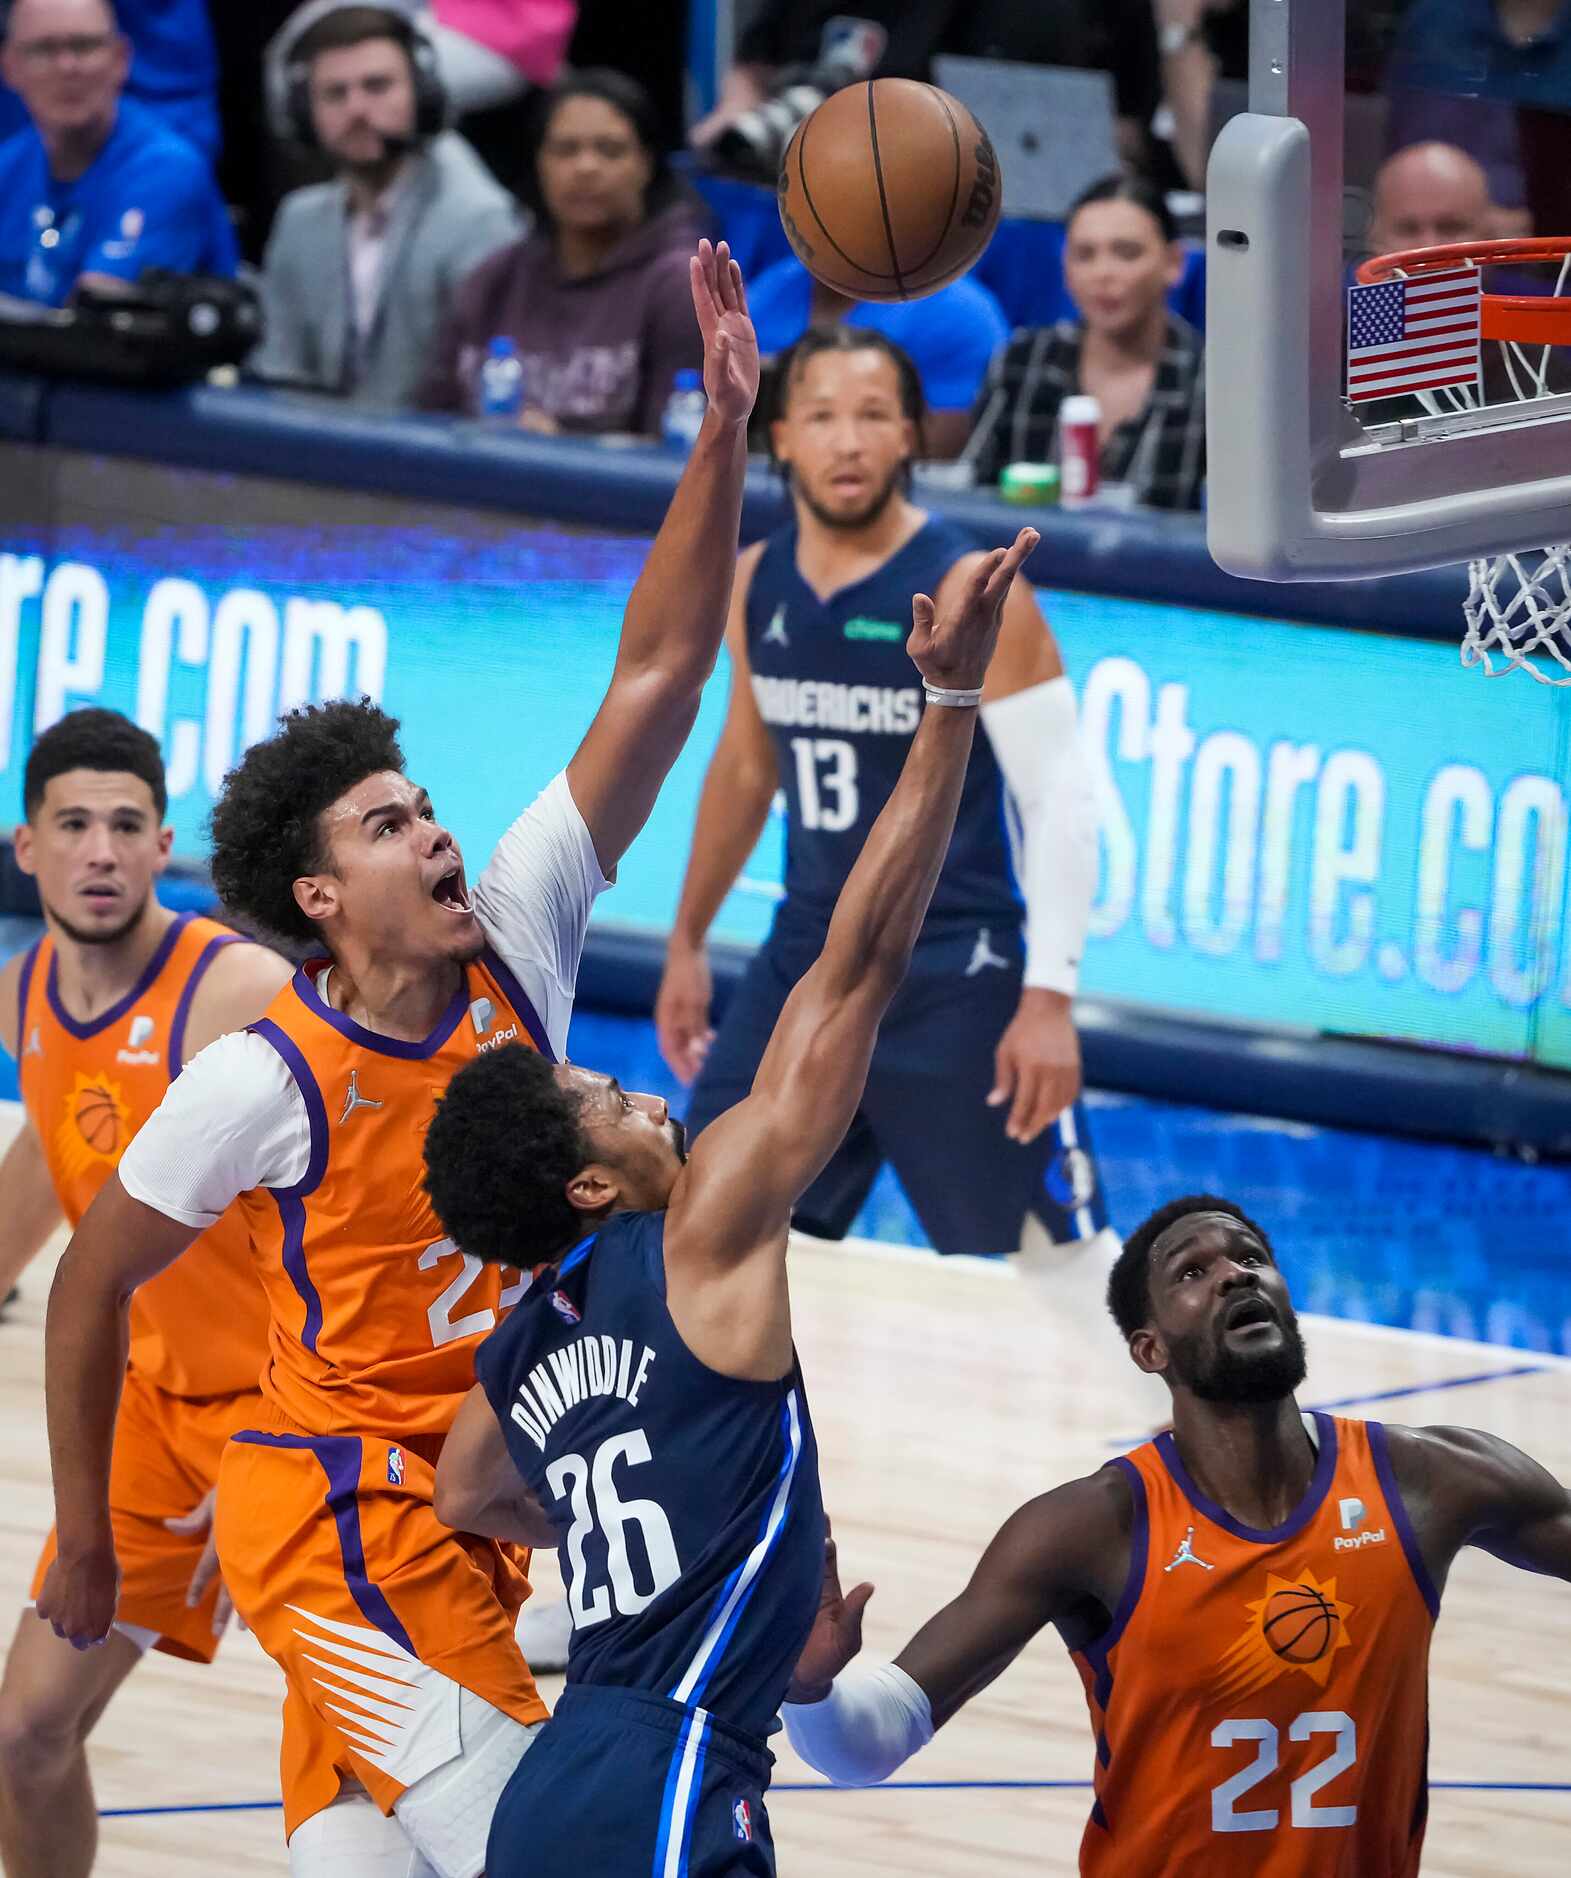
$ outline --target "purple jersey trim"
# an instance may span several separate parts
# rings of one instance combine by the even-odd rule
[[[528,1033],[537,1050],[547,1061],[556,1062],[557,1058],[543,1024],[519,981],[491,947],[487,947],[479,962],[492,974]]]
[[[1149,1555],[1149,1511],[1145,1482],[1138,1468],[1126,1457],[1118,1457],[1108,1465],[1124,1472],[1131,1495],[1132,1510],[1129,1568],[1118,1604],[1104,1633],[1078,1651],[1095,1671],[1094,1697],[1105,1717],[1113,1686],[1113,1674],[1108,1658],[1130,1622],[1144,1586]],[[1106,1765],[1109,1757],[1104,1735],[1098,1735],[1098,1753]]]
[[[1320,1435],[1316,1463],[1308,1488],[1299,1504],[1278,1527],[1262,1530],[1245,1525],[1204,1494],[1191,1477],[1179,1454],[1171,1431],[1158,1436],[1154,1445],[1173,1480],[1194,1508],[1231,1535],[1254,1544],[1273,1545],[1296,1536],[1316,1517],[1330,1488],[1339,1458],[1336,1424],[1331,1416],[1317,1409],[1313,1415]]]
[[[346,1582],[357,1607],[369,1622],[414,1658],[418,1656],[408,1634],[381,1589],[368,1577],[358,1510],[358,1487],[363,1459],[363,1443],[357,1436],[315,1437],[246,1430],[231,1437],[244,1444],[311,1451],[325,1472],[328,1484],[326,1502],[333,1515],[338,1534]]]
[[[1395,1524],[1406,1560],[1433,1622],[1439,1620],[1440,1598],[1426,1565],[1391,1463],[1385,1425],[1372,1421],[1365,1423],[1372,1459],[1380,1486]]]
[[[16,1060],[20,1067],[26,1048],[25,1033],[26,1015],[33,975],[44,941],[40,937],[27,952],[21,968],[18,984],[18,1010]]]
[[[333,1009],[318,993],[307,969],[303,967],[296,972],[290,987],[303,1004],[315,1015],[357,1046],[381,1055],[408,1060],[427,1059],[436,1054],[449,1040],[468,1009],[470,1003],[467,976],[463,978],[457,994],[430,1034],[417,1043],[384,1036],[363,1027],[347,1016]]]
[[[275,1022],[264,1018],[248,1028],[277,1052],[299,1090],[307,1112],[310,1135],[310,1152],[307,1169],[301,1180],[288,1189],[271,1189],[283,1226],[282,1265],[306,1307],[300,1339],[315,1354],[322,1323],[321,1300],[309,1273],[304,1247],[306,1221],[305,1198],[316,1189],[325,1173],[328,1149],[328,1132],[325,1105],[315,1078],[297,1045]]]
[[[1107,1732],[1107,1717],[1114,1685],[1114,1674],[1109,1659],[1133,1615],[1143,1590],[1149,1558],[1149,1508],[1145,1482],[1138,1468],[1126,1457],[1118,1457],[1108,1465],[1122,1470],[1128,1482],[1132,1504],[1129,1568],[1119,1602],[1106,1631],[1078,1652],[1094,1671],[1093,1696],[1103,1717],[1096,1734],[1095,1749],[1099,1764],[1105,1769],[1111,1766],[1112,1751]],[[1091,1822],[1110,1833],[1111,1827],[1099,1795],[1093,1802]]]
[[[195,915],[185,912],[175,917],[135,985],[120,1001],[96,1018],[86,1023],[78,1023],[65,1009],[59,998],[57,978],[58,952],[52,953],[46,983],[46,994],[52,1014],[62,1027],[77,1040],[88,1040],[118,1022],[146,994],[163,970],[180,935]]]
[[[196,991],[207,970],[219,952],[228,945],[250,943],[239,934],[217,934],[209,941],[196,961],[180,995],[172,1024],[166,1057],[170,1080],[174,1080],[184,1066],[184,1045],[185,1031]]]

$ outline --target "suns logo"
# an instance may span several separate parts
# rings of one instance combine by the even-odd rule
[[[1288,1673],[1298,1670],[1322,1690],[1329,1680],[1335,1655],[1351,1643],[1345,1623],[1356,1607],[1337,1599],[1335,1576],[1319,1582],[1307,1569],[1296,1581],[1268,1573],[1264,1597],[1246,1604],[1247,1628],[1221,1659],[1218,1694],[1227,1701],[1255,1692]]]
[[[96,1164],[116,1165],[131,1133],[130,1112],[119,1083],[102,1076],[77,1072],[72,1089],[66,1097],[64,1116],[55,1133],[62,1173],[69,1179],[78,1178]]]

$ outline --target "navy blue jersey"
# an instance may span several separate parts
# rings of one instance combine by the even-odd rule
[[[792,523],[768,539],[751,581],[746,610],[747,645],[756,702],[774,743],[788,809],[784,914],[827,925],[845,879],[896,783],[925,705],[921,678],[904,648],[911,629],[913,593],[935,595],[948,570],[977,544],[959,528],[931,519],[876,571],[821,601],[797,569],[798,528]],[[1008,928],[1024,916],[1012,860],[1003,779],[988,739],[978,735],[968,767],[953,837],[930,907],[928,923],[957,922]]]
[[[823,1571],[824,1525],[816,1445],[798,1370],[772,1384],[726,1378],[708,1369],[687,1349],[670,1317],[665,1297],[664,1213],[619,1214],[554,1268],[545,1272],[477,1353],[477,1370],[520,1475],[553,1519],[573,1623],[567,1682],[642,1691],[706,1710],[744,1733],[762,1738],[772,1722],[816,1612]]]

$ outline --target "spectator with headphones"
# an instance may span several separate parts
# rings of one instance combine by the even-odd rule
[[[457,286],[481,260],[517,236],[519,222],[514,204],[460,136],[444,128],[448,106],[430,41],[400,7],[330,3],[297,15],[285,52],[284,127],[293,141],[326,154],[337,172],[333,181],[296,190],[282,204],[263,262],[266,335],[250,364],[263,379],[340,393],[364,407],[390,409],[409,406]]]
[[[0,71],[22,101],[30,123],[0,145],[0,293],[60,307],[82,286],[110,292],[152,267],[183,273],[234,274],[237,254],[226,210],[203,155],[124,94],[132,55],[109,0],[14,0],[0,44]]]

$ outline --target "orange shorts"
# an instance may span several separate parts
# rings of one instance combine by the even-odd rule
[[[287,1678],[280,1771],[287,1834],[334,1800],[344,1774],[356,1778],[386,1814],[407,1787],[458,1755],[461,1687],[526,1725],[548,1717],[514,1635],[517,1614],[529,1592],[521,1555],[494,1542],[452,1532],[434,1515],[434,1465],[411,1449],[374,1436],[307,1436],[269,1406],[254,1428],[238,1433],[224,1454],[217,1510],[217,1541],[223,1574],[237,1610]]]
[[[188,1608],[185,1595],[206,1543],[206,1535],[182,1536],[168,1531],[164,1519],[189,1514],[215,1485],[225,1444],[236,1430],[255,1423],[262,1399],[258,1391],[208,1398],[185,1398],[166,1393],[128,1368],[115,1431],[110,1483],[112,1530],[122,1577],[116,1620],[158,1633],[155,1647],[177,1657],[206,1663],[214,1659],[219,1639],[213,1628],[217,1581],[197,1606]],[[36,1599],[57,1546],[51,1530],[35,1572],[31,1594]]]

